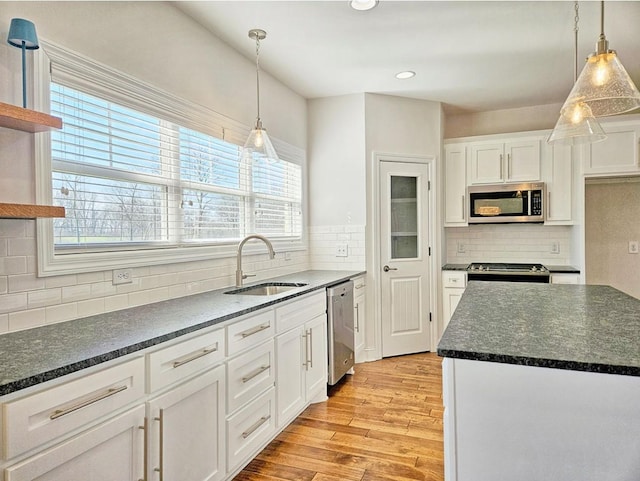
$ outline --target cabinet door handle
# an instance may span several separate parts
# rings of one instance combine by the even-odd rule
[[[309,329],[307,338],[309,347],[308,348],[308,366],[313,369],[313,329]]]
[[[306,331],[302,334],[302,338],[304,341],[304,347],[305,351],[304,354],[304,361],[301,365],[307,370],[309,369],[308,364],[308,359],[307,353],[308,341],[307,339],[308,335],[308,331],[304,330]]]
[[[242,433],[242,438],[245,439],[252,435],[256,430],[271,418],[271,415],[266,415],[268,416],[263,416],[253,425],[248,429]]]
[[[465,196],[463,193],[462,198],[462,219],[465,220]]]
[[[138,427],[143,430],[143,478],[137,481],[146,481],[148,478],[147,472],[148,466],[148,419],[145,415],[143,426]]]
[[[500,180],[503,180],[503,154],[500,154]]]
[[[218,343],[216,343],[214,347],[208,348],[203,349],[203,350],[183,359],[179,360],[173,362],[173,368],[176,368],[193,361],[207,355],[218,351]]]
[[[163,409],[159,409],[159,416],[154,418],[154,420],[159,422],[159,467],[155,468],[154,467],[154,471],[159,473],[159,481],[163,481],[163,463],[164,441],[164,422]]]
[[[250,336],[267,329],[271,326],[268,322],[267,324],[263,324],[250,329],[239,334],[242,338],[245,338]]]
[[[547,218],[551,219],[551,193],[549,190],[547,193],[548,200],[547,201]]]
[[[359,326],[359,307],[356,303],[355,308],[356,317],[355,322],[355,328],[356,332],[360,333]]]
[[[270,365],[263,365],[246,376],[242,378],[242,382],[245,383],[249,382],[251,380],[260,374],[270,369]]]
[[[51,413],[49,417],[52,421],[56,419],[71,413],[77,410],[90,405],[114,395],[127,389],[128,387],[125,385],[113,388],[110,388],[103,392],[95,396],[72,405],[66,408],[56,410]]]
[[[511,179],[511,172],[512,168],[511,161],[511,153],[507,154],[507,178],[510,179]]]

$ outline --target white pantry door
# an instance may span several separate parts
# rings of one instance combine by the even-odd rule
[[[425,164],[381,161],[380,169],[380,241],[382,340],[382,356],[386,357],[426,351],[430,350],[430,329],[429,314],[430,310],[429,287],[429,205],[429,167]]]

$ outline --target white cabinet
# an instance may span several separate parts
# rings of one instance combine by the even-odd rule
[[[508,182],[524,182],[541,181],[541,163],[540,148],[541,140],[540,138],[491,143],[487,142],[470,143],[470,160],[469,164],[471,185],[480,184]]]
[[[571,224],[573,220],[573,150],[571,146],[554,144],[547,147],[545,158],[545,183],[547,196],[546,203],[546,214],[545,224]]]
[[[213,481],[223,479],[226,473],[224,455],[224,433],[225,377],[224,366],[219,366],[148,401],[148,421],[149,425],[148,452],[148,479],[152,479],[156,476],[165,481]]]
[[[143,465],[145,412],[143,404],[134,408],[55,446],[8,467],[4,471],[4,481],[10,481],[138,481],[146,478]]]
[[[555,284],[580,284],[580,274],[572,273],[552,273],[550,277],[550,283]]]
[[[363,276],[353,279],[354,285],[354,340],[355,362],[363,362],[365,359],[365,342],[366,318],[366,284],[365,277]]]
[[[443,314],[442,333],[445,330],[462,296],[466,287],[466,272],[460,271],[443,271]]]
[[[444,222],[445,227],[452,226],[462,226],[467,225],[466,212],[466,188],[467,184],[466,173],[466,169],[467,161],[466,156],[467,148],[465,144],[450,144],[445,146],[445,162],[444,166],[445,184],[445,200],[444,204],[445,208]]]
[[[275,340],[276,348],[277,418],[277,426],[280,428],[289,423],[311,401],[326,398],[327,372],[328,368],[327,351],[327,334],[326,295],[323,291],[275,310],[279,333],[282,320],[289,330],[278,335]],[[292,312],[300,313],[295,317],[297,322],[293,322]]]
[[[604,175],[622,173],[636,173],[640,172],[638,145],[640,133],[640,126],[637,121],[632,123],[618,123],[602,124],[608,138],[601,142],[590,144],[585,147],[584,174],[599,174]]]

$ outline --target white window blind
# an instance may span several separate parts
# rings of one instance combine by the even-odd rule
[[[299,163],[283,160],[263,161],[243,157],[241,147],[235,143],[180,125],[173,114],[164,119],[56,81],[50,85],[51,113],[63,119],[63,129],[51,133],[52,185],[54,203],[66,207],[66,218],[54,221],[54,241],[56,250],[127,248],[144,248],[199,245],[213,243],[234,243],[249,233],[262,233],[272,238],[293,239],[302,237],[302,169]]]

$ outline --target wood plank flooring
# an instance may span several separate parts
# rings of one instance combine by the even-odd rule
[[[443,465],[442,389],[441,360],[434,352],[383,359],[376,362],[357,364],[355,376],[348,375],[328,392],[329,401],[311,405],[271,443],[241,472],[235,477],[233,481],[271,481],[280,480],[303,481],[404,481],[409,480],[440,481],[444,480]]]

